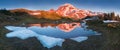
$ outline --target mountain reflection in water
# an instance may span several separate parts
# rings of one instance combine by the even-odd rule
[[[6,35],[8,38],[15,37],[19,38],[24,40],[25,39],[32,37],[36,37],[41,43],[44,47],[50,48],[56,46],[57,45],[58,46],[62,46],[62,43],[66,40],[64,39],[69,39],[79,42],[81,42],[88,39],[88,36],[95,35],[99,34],[94,31],[90,30],[89,30],[85,28],[83,28],[81,27],[82,23],[80,26],[80,23],[70,23],[56,24],[44,23],[46,24],[29,24],[29,27],[23,27],[9,26],[5,26],[5,28],[11,31],[14,31],[6,34]]]
[[[46,24],[29,24],[29,26],[35,26],[44,27],[48,27],[48,26],[52,27],[56,27],[57,26],[60,30],[65,32],[69,32],[73,30],[78,27],[80,27],[80,23],[71,23],[67,24],[69,23],[58,24],[54,24],[46,23],[48,24],[44,23]]]

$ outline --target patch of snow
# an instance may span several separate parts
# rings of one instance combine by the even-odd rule
[[[85,19],[86,21],[89,20],[94,20],[91,18],[87,18],[89,19]]]
[[[11,31],[14,31],[27,29],[26,27],[22,27],[10,26],[5,26],[5,28]]]
[[[4,27],[14,32],[7,33],[6,36],[6,37],[11,38],[12,37],[16,37],[24,40],[25,39],[32,37],[36,37],[42,44],[44,47],[50,48],[56,46],[62,46],[62,44],[64,41],[64,39],[58,38],[50,37],[43,35],[37,34],[37,33],[33,31],[28,29],[24,29],[24,27],[16,27],[12,26],[14,27],[10,26],[6,27],[8,26]],[[16,28],[21,28],[17,30],[16,29]]]
[[[87,40],[89,38],[87,37],[78,37],[76,38],[72,38],[70,39],[78,42],[81,42]]]
[[[57,33],[59,32],[58,29],[54,29],[50,27],[41,28],[36,26],[28,27],[29,28],[25,27],[21,27],[9,26],[5,26],[5,28],[11,31],[12,31],[14,32],[7,33],[6,36],[7,37],[9,38],[16,37],[24,40],[25,39],[32,37],[36,37],[41,43],[44,47],[50,48],[56,46],[62,46],[62,43],[66,40],[64,39],[69,37],[72,41],[73,40],[79,42],[81,42],[88,39],[88,37],[86,36],[93,35],[94,35],[94,32],[91,30],[86,30],[85,32],[82,28],[75,28],[78,29],[82,29],[82,30],[79,31],[75,30],[76,33],[74,35],[74,32],[72,32],[68,34],[67,34],[63,32]],[[77,38],[72,38],[72,37],[76,36],[75,37],[77,36]],[[50,35],[52,36],[47,36]],[[57,38],[60,37],[62,38]],[[58,32],[55,32],[56,31]]]
[[[120,21],[110,20],[105,20],[102,22],[106,23],[117,22],[118,22]]]
[[[24,40],[25,39],[29,38],[30,37],[35,37],[37,34],[34,32],[30,30],[24,29],[25,30],[20,30],[11,32],[6,34],[6,36],[10,38],[11,37],[16,37]]]
[[[56,46],[62,46],[62,44],[64,41],[64,39],[59,38],[55,38],[42,35],[38,35],[40,36],[37,36],[37,39],[42,43],[44,47],[50,48]]]

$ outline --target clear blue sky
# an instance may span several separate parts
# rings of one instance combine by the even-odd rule
[[[10,9],[15,8],[13,9],[18,8],[22,8],[33,9],[37,9],[48,10],[52,8],[56,9],[58,7],[63,4],[67,3],[71,3],[72,4],[78,8],[90,10],[95,11],[102,11],[107,12],[116,11],[114,12],[119,13],[120,11],[120,0],[0,0],[0,8],[5,8]]]

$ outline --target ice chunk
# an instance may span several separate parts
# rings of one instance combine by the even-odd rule
[[[5,26],[5,28],[11,31],[14,31],[26,29],[26,27],[22,27],[10,26]]]
[[[42,35],[40,35],[36,38],[43,44],[44,47],[50,48],[56,46],[62,46],[62,44],[64,41],[64,39],[59,38],[55,38]]]
[[[84,31],[82,28],[82,31],[79,27],[79,31],[75,30],[76,31],[72,31],[68,34],[65,33],[61,31],[60,33],[59,29],[54,29],[50,27],[44,28],[34,26],[26,28],[27,27],[18,27],[10,26],[6,26],[4,27],[11,31],[14,31],[6,34],[6,35],[8,38],[15,37],[22,39],[26,39],[30,37],[36,37],[41,43],[44,47],[50,48],[56,46],[62,46],[62,44],[65,40],[65,38],[70,38],[72,40],[79,42],[81,42],[88,39],[88,37],[86,36],[90,35],[94,35],[94,32],[92,30],[88,30]],[[78,37],[78,36],[82,36],[83,37]],[[78,38],[73,38],[73,37],[77,37]],[[78,29],[77,27],[76,29]]]
[[[70,39],[78,42],[81,42],[88,39],[88,37],[78,37],[74,38],[72,38]]]
[[[24,29],[25,30],[20,30],[12,32],[6,34],[7,37],[17,37],[21,39],[27,39],[27,38],[36,36],[36,33],[30,30]]]
[[[13,30],[14,31],[6,34],[6,35],[8,38],[11,38],[11,37],[17,37],[17,38],[23,39],[23,40],[29,38],[29,37],[36,37],[42,44],[44,47],[50,48],[55,46],[62,46],[63,41],[64,42],[64,39],[61,39],[61,38],[48,37],[50,36],[40,35],[40,34],[38,34],[36,32],[33,31],[28,29],[26,29],[26,28],[24,29],[24,27],[12,27],[12,26],[6,28],[8,28],[8,30]],[[14,30],[14,29],[16,29],[16,28],[22,28],[17,30]],[[13,28],[13,29],[12,29]],[[23,28],[23,29],[22,29]]]

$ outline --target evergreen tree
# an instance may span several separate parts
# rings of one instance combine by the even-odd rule
[[[4,8],[5,9],[0,9],[0,13],[6,15],[12,15],[12,13],[8,10]]]
[[[113,20],[117,17],[115,17],[115,13],[113,11],[111,14],[111,20]]]

